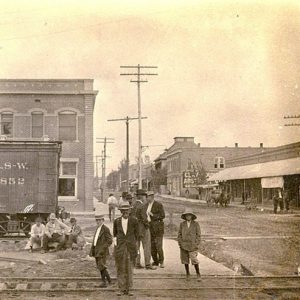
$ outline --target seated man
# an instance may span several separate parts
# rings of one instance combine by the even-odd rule
[[[70,220],[71,226],[71,231],[67,234],[66,248],[77,248],[75,249],[81,248],[84,246],[85,242],[82,231],[79,225],[77,225],[77,221],[75,218],[71,218]],[[75,243],[76,245],[76,246],[74,245]]]
[[[39,217],[37,217],[35,221],[35,224],[31,227],[30,238],[30,248],[29,252],[32,252],[34,244],[39,246],[42,247],[42,240],[44,233],[45,229],[45,225],[43,224],[42,223],[42,219]]]
[[[50,213],[49,221],[46,225],[45,229],[45,233],[43,237],[43,249],[41,253],[44,253],[48,251],[48,244],[51,242],[58,242],[57,250],[61,250],[64,245],[65,241],[64,230],[69,231],[72,229],[58,219],[56,217],[54,213]]]

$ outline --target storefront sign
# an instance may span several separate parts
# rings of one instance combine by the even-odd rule
[[[283,188],[284,184],[284,180],[283,177],[268,177],[264,178],[261,178],[261,182],[262,188]]]
[[[201,180],[200,175],[198,171],[185,171],[187,172],[183,172],[183,187],[186,188],[198,188],[201,184]]]

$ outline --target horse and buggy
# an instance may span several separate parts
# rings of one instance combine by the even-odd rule
[[[205,198],[206,201],[208,206],[218,206],[227,207],[230,202],[231,196],[230,194],[219,188],[215,187],[212,188],[207,190]]]

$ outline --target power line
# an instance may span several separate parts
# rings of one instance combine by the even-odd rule
[[[143,80],[142,81],[141,76],[155,76],[159,74],[155,73],[141,73],[141,69],[157,69],[157,66],[142,66],[139,64],[136,66],[120,66],[120,68],[127,69],[135,69],[138,71],[135,73],[122,73],[119,75],[124,76],[137,76],[136,80],[130,80],[130,82],[132,82],[137,83],[138,101],[138,127],[139,131],[138,140],[138,154],[139,178],[138,182],[139,180],[138,186],[140,190],[142,187],[142,126],[141,119],[142,121],[141,112],[141,101],[140,84],[148,82],[147,80]]]
[[[116,119],[110,119],[106,121],[126,121],[126,178],[127,176],[126,185],[126,191],[129,192],[129,121],[132,120],[136,120],[140,118],[133,117],[129,117],[127,116],[126,118]],[[148,117],[141,117],[141,119],[145,119]]]
[[[286,115],[288,116],[284,116],[284,119],[300,119],[300,115]],[[288,124],[284,124],[284,126],[300,126],[300,123],[286,123]]]

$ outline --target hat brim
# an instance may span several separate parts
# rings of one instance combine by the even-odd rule
[[[132,209],[132,206],[128,207],[123,207],[117,208],[121,211],[123,211]]]
[[[186,215],[191,215],[192,216],[192,220],[198,219],[197,218],[197,216],[195,214],[191,213],[183,213],[181,216],[182,219],[186,220]]]

